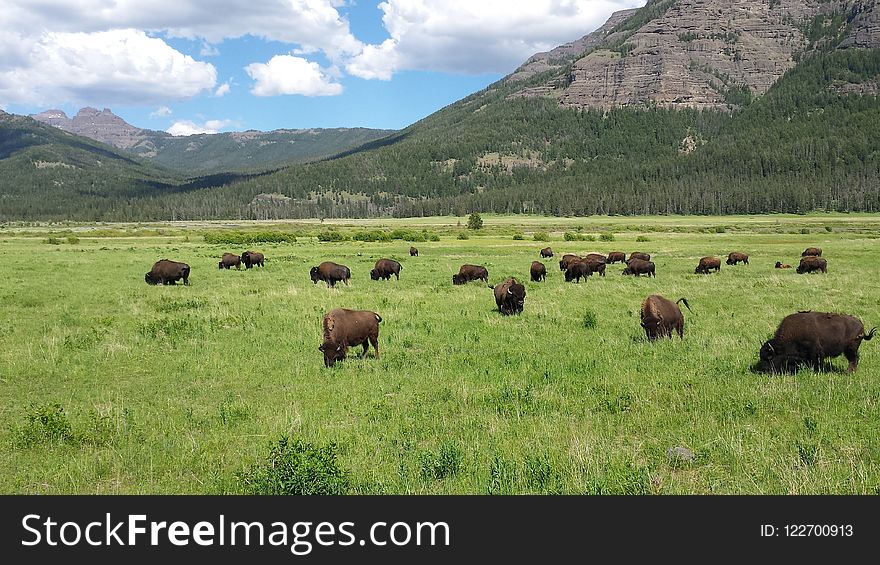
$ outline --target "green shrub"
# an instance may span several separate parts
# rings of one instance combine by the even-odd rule
[[[293,243],[297,241],[296,236],[290,233],[275,231],[220,231],[216,232],[209,232],[204,234],[204,239],[207,244],[244,245],[258,243],[277,243],[286,242]]]
[[[467,224],[468,229],[475,230],[481,229],[483,226],[483,221],[479,213],[473,211],[470,215],[468,219],[468,226]]]
[[[713,228],[714,233],[726,233],[727,229],[725,226],[717,226]]]
[[[615,241],[615,237],[613,233],[603,233],[599,236],[600,241],[606,242],[610,242]]]
[[[801,228],[800,231],[801,234],[808,234],[810,233],[810,229],[808,228]]]
[[[59,245],[63,242],[58,238],[54,237],[50,237],[46,239],[45,238],[44,243],[52,245]]]
[[[462,240],[467,240],[469,239],[469,235],[468,234],[464,232],[460,232],[457,236],[457,239]]]
[[[337,447],[333,444],[319,446],[283,436],[271,449],[265,461],[235,474],[240,488],[245,494],[260,495],[339,495],[349,493],[351,482],[348,473],[339,467],[337,460]]]
[[[639,235],[641,236],[637,236],[635,241],[638,242],[649,242],[650,240],[647,236]]]
[[[11,431],[13,446],[20,448],[25,448],[44,443],[56,443],[75,444],[79,441],[61,405],[57,403],[41,404],[31,404],[25,416],[25,423],[19,427],[13,427]]]
[[[68,235],[66,238],[67,243],[70,244],[78,244],[80,241],[78,237],[73,235]]]
[[[833,232],[833,227],[831,226],[827,226],[826,224],[825,228],[826,232]]]
[[[318,233],[318,240],[322,242],[337,242],[348,241],[352,239],[348,234],[334,230],[326,230]]]
[[[524,236],[522,233],[518,233],[513,235],[513,240],[518,241],[524,240]]]
[[[534,241],[540,241],[545,242],[550,240],[549,236],[546,232],[542,232],[538,231],[539,232],[534,232],[533,237]]]
[[[430,241],[435,242],[439,242],[440,240],[440,238],[438,234],[432,233],[429,238]]]

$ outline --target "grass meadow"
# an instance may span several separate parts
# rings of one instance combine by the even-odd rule
[[[207,244],[202,233],[230,227],[206,224],[152,226],[3,226],[0,235],[0,493],[242,493],[283,436],[315,447],[347,477],[344,492],[385,494],[436,493],[755,494],[880,493],[880,341],[864,342],[858,372],[847,375],[845,358],[834,359],[831,371],[769,376],[749,372],[761,345],[785,315],[807,309],[850,313],[862,319],[867,329],[880,325],[880,281],[877,257],[880,217],[866,214],[737,218],[600,218],[551,219],[484,216],[486,228],[464,240],[456,218],[335,223],[340,230],[413,226],[437,231],[439,241],[418,242],[420,257],[409,258],[409,242],[323,242],[301,235],[295,243]],[[320,352],[322,315],[336,306],[379,312],[381,359],[353,357],[327,370]],[[481,283],[452,287],[451,276],[463,262],[487,266],[492,285],[511,275],[528,282],[529,265],[546,244],[554,248],[546,283],[528,283],[524,314],[513,318],[498,315],[491,290]],[[566,283],[556,263],[564,253],[649,251],[657,267],[657,279],[624,277],[618,264],[580,284]],[[640,302],[651,293],[689,300],[694,312],[685,311],[685,338],[648,343],[638,322]],[[148,287],[143,275],[160,257],[189,262],[191,286]],[[309,269],[325,259],[349,265],[352,285],[330,289],[310,282]],[[751,254],[750,266],[723,266],[719,274],[693,275],[698,258],[737,250]],[[216,264],[224,251],[239,253],[249,248],[266,253],[265,268],[219,271]],[[793,272],[803,248],[821,246],[828,261],[828,275],[799,275]],[[382,256],[403,264],[400,281],[370,281],[369,269]],[[266,223],[237,227],[310,230],[315,224]],[[596,241],[563,241],[564,231],[595,237]],[[691,449],[694,458],[670,458],[669,448]],[[69,229],[75,235],[48,242],[53,233]],[[546,231],[551,241],[534,241],[534,230]],[[791,264],[792,270],[774,270],[776,260]]]

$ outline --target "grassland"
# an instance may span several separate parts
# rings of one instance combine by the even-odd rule
[[[828,372],[773,376],[750,373],[760,345],[786,314],[807,309],[847,312],[860,317],[868,328],[880,324],[880,280],[876,259],[880,217],[867,215],[667,218],[541,218],[484,216],[486,228],[466,241],[455,238],[467,219],[392,220],[365,224],[381,228],[413,226],[436,231],[441,241],[417,243],[422,256],[410,259],[408,241],[324,243],[306,235],[316,224],[184,223],[151,226],[21,225],[0,227],[0,317],[0,493],[240,493],[240,471],[259,464],[282,435],[337,448],[338,463],[351,476],[351,493],[877,493],[880,489],[880,358],[877,341],[863,343],[859,372],[849,376],[840,357]],[[328,371],[319,352],[321,315],[334,307],[367,308],[381,313],[380,360],[352,358]],[[547,243],[531,240],[534,230],[547,231],[558,257],[546,261],[549,275],[546,283],[528,283],[524,315],[502,318],[486,285],[451,286],[451,276],[463,262],[487,265],[493,285],[510,274],[528,280],[528,266]],[[657,279],[623,277],[616,266],[582,284],[566,284],[555,263],[562,252],[650,251],[657,265]],[[299,231],[297,243],[253,244],[268,257],[264,269],[218,271],[219,255],[245,247],[203,243],[205,230],[268,228]],[[684,338],[647,343],[638,321],[639,304],[651,292],[689,300]],[[152,262],[166,256],[192,266],[191,286],[148,287],[142,279]],[[796,265],[801,250],[810,244],[822,247],[830,265],[828,275],[804,275],[772,269],[776,260]],[[310,282],[307,271],[323,259],[349,265],[353,284],[332,290]],[[750,252],[752,265],[728,267],[708,277],[692,274],[700,256]],[[400,281],[370,282],[368,271],[379,257],[397,258],[403,265]],[[615,234],[612,241],[562,241],[564,231],[587,235]],[[667,450],[680,445],[694,451],[693,461],[669,460]],[[324,222],[345,231],[364,222]]]

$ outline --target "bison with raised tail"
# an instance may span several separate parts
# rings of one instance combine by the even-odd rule
[[[184,285],[189,285],[188,278],[190,271],[190,266],[185,263],[163,259],[158,261],[154,264],[149,272],[145,274],[145,283],[152,285],[159,285],[157,284],[170,285],[174,284],[182,278]]]
[[[551,248],[547,247],[540,250],[540,256],[543,258],[550,258],[554,256],[554,254]]]
[[[390,280],[392,273],[399,281],[399,274],[402,267],[400,263],[394,260],[386,259],[380,259],[375,264],[374,268],[370,272],[370,276],[372,280],[379,280],[380,278],[384,280]]]
[[[525,296],[526,294],[525,287],[514,278],[510,277],[503,282],[494,287],[494,293],[496,302],[499,312],[503,315],[521,314],[523,310]]]
[[[858,318],[842,314],[806,311],[786,316],[779,325],[773,337],[762,345],[759,352],[759,361],[755,369],[764,372],[793,372],[800,364],[808,364],[817,370],[821,369],[825,359],[836,357],[842,354],[849,360],[848,373],[856,372],[859,358],[858,350],[862,340],[869,341],[874,337],[876,327],[866,334],[862,323]]]
[[[696,274],[709,274],[709,269],[714,269],[716,273],[720,271],[721,266],[721,262],[720,258],[708,256],[709,257],[704,257],[699,260],[699,263],[694,272]]]
[[[827,261],[823,258],[816,256],[804,256],[800,261],[800,263],[796,270],[798,274],[817,272],[827,273]]]
[[[634,258],[627,261],[626,266],[622,272],[623,275],[627,275],[640,276],[641,274],[645,274],[650,277],[656,277],[655,270],[655,264],[650,261]]]
[[[683,303],[690,310],[688,302],[685,298],[681,298],[677,301],[673,302],[659,295],[650,295],[644,301],[641,308],[641,325],[644,329],[649,340],[654,340],[660,337],[671,337],[674,329],[678,334],[683,340],[684,318],[678,303]]]
[[[465,264],[460,267],[459,273],[452,276],[452,281],[454,285],[462,285],[475,280],[482,280],[488,284],[488,271],[485,267],[475,265]]]
[[[250,269],[253,266],[257,266],[264,267],[264,256],[262,253],[251,251],[245,251],[241,256],[241,262],[245,265],[246,269]]]
[[[731,252],[728,256],[726,264],[731,265],[735,265],[740,262],[746,265],[750,264],[749,263],[749,255],[741,252]]]
[[[218,269],[229,269],[234,266],[236,270],[240,270],[241,260],[240,256],[230,253],[224,253],[221,260],[218,264]]]
[[[372,344],[376,359],[380,357],[378,342],[379,323],[383,320],[377,313],[370,311],[352,310],[340,308],[335,308],[323,317],[323,342],[319,349],[324,355],[325,367],[331,367],[338,361],[345,360],[349,347],[363,345],[363,352],[362,357],[366,357],[369,345]]]
[[[544,264],[538,261],[533,261],[530,268],[530,276],[532,282],[540,282],[546,280],[546,268]]]
[[[337,282],[341,281],[348,285],[351,274],[350,269],[346,266],[327,261],[316,267],[312,267],[310,271],[310,278],[316,285],[319,280],[326,282],[328,288],[334,287]]]

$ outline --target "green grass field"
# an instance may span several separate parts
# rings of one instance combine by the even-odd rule
[[[835,358],[831,372],[770,376],[750,373],[760,346],[786,314],[808,309],[851,313],[870,327],[880,324],[880,271],[876,262],[880,217],[871,215],[737,218],[486,218],[486,228],[468,240],[456,240],[457,219],[373,221],[366,226],[437,228],[441,241],[416,243],[422,256],[410,259],[408,241],[322,243],[304,236],[295,243],[209,246],[200,235],[213,224],[126,227],[100,226],[102,237],[90,237],[91,226],[76,226],[77,243],[46,244],[46,237],[64,226],[5,226],[0,231],[2,322],[0,332],[0,493],[243,493],[243,471],[261,466],[283,435],[317,446],[334,444],[338,466],[348,475],[352,493],[878,493],[880,484],[880,341],[864,342],[859,372],[847,375],[845,358]],[[381,360],[352,358],[328,371],[319,351],[322,315],[336,306],[379,312]],[[554,248],[546,283],[528,283],[524,314],[502,318],[486,285],[451,286],[451,276],[463,262],[486,265],[493,285],[511,274],[527,282],[529,266],[546,244]],[[650,251],[657,266],[657,279],[622,277],[619,264],[579,285],[565,283],[556,263],[563,253]],[[689,299],[684,338],[647,343],[637,316],[642,299],[653,293]],[[166,257],[191,264],[191,286],[149,287],[142,278],[155,260]],[[353,270],[352,286],[328,289],[309,280],[309,269],[324,259],[344,263]],[[828,275],[801,275],[772,268],[777,259],[796,266],[802,249],[814,245],[824,248]],[[752,263],[705,276],[692,274],[700,256],[747,251]],[[249,247],[266,253],[265,269],[219,271],[216,264],[224,250],[239,253]],[[367,273],[381,256],[402,262],[401,281],[372,282]],[[614,233],[614,241],[562,241],[562,232],[579,228],[583,234]],[[694,450],[693,461],[670,460],[666,451],[679,445]],[[533,228],[550,231],[550,243],[531,240]]]

